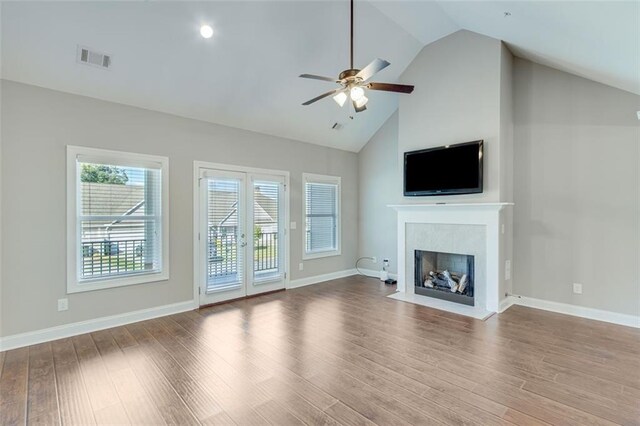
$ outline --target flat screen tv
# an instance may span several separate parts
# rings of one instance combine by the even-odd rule
[[[429,196],[482,193],[483,189],[483,140],[476,141],[409,152],[404,154],[404,196]]]

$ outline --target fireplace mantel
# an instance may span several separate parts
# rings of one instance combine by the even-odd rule
[[[389,205],[386,206],[397,211],[411,211],[433,209],[465,209],[463,210],[471,209],[494,210],[499,211],[508,206],[513,206],[515,203],[503,202],[499,202],[495,203],[430,203],[426,204],[422,203]]]
[[[494,312],[498,312],[501,300],[505,297],[501,293],[500,286],[502,263],[501,254],[504,248],[505,238],[501,210],[514,204],[509,202],[481,203],[458,203],[400,204],[387,206],[398,212],[397,218],[398,244],[397,250],[398,256],[398,293],[390,297],[479,318],[484,318]],[[486,282],[482,283],[482,290],[481,303],[468,310],[452,302],[437,303],[427,296],[416,295],[414,291],[414,283],[407,282],[407,269],[413,267],[406,262],[412,263],[413,259],[407,256],[407,224],[456,225],[475,225],[484,226],[486,231],[484,245],[486,252],[484,265],[486,273]],[[429,250],[429,246],[418,248]]]

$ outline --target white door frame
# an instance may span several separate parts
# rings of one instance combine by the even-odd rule
[[[290,279],[290,243],[291,243],[289,226],[290,222],[290,172],[286,171],[271,169],[249,167],[236,165],[199,161],[194,161],[193,174],[193,269],[194,276],[193,283],[193,299],[198,307],[200,304],[200,285],[202,278],[202,272],[200,266],[200,244],[198,239],[198,235],[200,231],[200,216],[201,212],[199,183],[200,185],[200,174],[203,169],[227,171],[232,172],[241,172],[251,174],[266,174],[275,175],[283,177],[285,182],[283,230],[285,239],[284,260],[284,289],[288,288]]]

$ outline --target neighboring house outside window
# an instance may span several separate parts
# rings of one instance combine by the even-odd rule
[[[340,209],[341,177],[305,174],[303,176],[303,197],[305,221],[304,249],[303,258],[308,259],[339,255],[341,254],[341,214]]]
[[[67,215],[68,293],[87,291],[164,280],[168,279],[168,159],[164,157],[68,146],[67,151],[68,208]]]

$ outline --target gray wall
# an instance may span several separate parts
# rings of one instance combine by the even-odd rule
[[[616,89],[524,60],[516,59],[514,72],[515,132],[514,293],[531,297],[634,315],[640,314],[639,251],[639,206],[640,126],[635,113],[640,107],[640,96]],[[574,295],[571,289],[574,282],[583,284],[583,295]]]
[[[501,202],[500,185],[500,126],[501,52],[502,43],[498,40],[467,31],[459,31],[424,47],[402,75],[402,81],[415,85],[415,91],[409,96],[400,95],[399,108],[399,139],[397,161],[402,166],[404,152],[414,150],[481,139],[485,140],[484,175],[484,192],[480,194],[436,197],[405,197],[404,202],[432,203],[441,201],[450,202]],[[402,189],[400,185],[396,190],[401,195]]]
[[[500,96],[500,201],[507,202],[513,202],[513,174],[514,138],[513,103],[513,69],[514,57],[503,43],[501,47]],[[499,291],[501,300],[512,292],[513,274],[506,276],[506,262],[513,260],[513,208],[507,207],[501,211],[501,222],[504,227],[505,231],[501,236],[500,257],[500,264],[504,266],[499,269],[500,283]]]
[[[3,336],[1,331],[2,327],[1,322],[3,307],[2,309],[3,292],[2,277],[3,273],[2,262],[2,246],[1,241],[3,240],[2,233],[2,189],[2,133],[2,101],[1,103],[2,95],[2,84],[0,84],[0,336]],[[2,77],[2,44],[0,41],[0,82]],[[1,13],[2,9],[2,5],[0,3],[0,36],[1,34],[2,18]]]
[[[397,161],[398,143],[398,111],[391,116],[359,153],[358,158],[359,168],[359,256],[375,256],[379,259],[377,265],[365,260],[359,264],[360,267],[379,271],[382,266],[382,260],[387,257],[390,261],[390,273],[397,273],[397,248],[396,211],[386,206],[390,204],[398,204],[403,201],[398,188],[401,184],[399,166]]]
[[[383,256],[391,259],[391,272],[397,272],[397,239],[395,211],[386,207],[387,204],[449,202],[501,202],[502,181],[501,174],[502,152],[509,152],[501,147],[513,143],[507,139],[513,133],[510,115],[512,56],[500,41],[467,31],[460,31],[424,47],[404,73],[401,80],[416,86],[412,95],[400,95],[399,112],[390,118],[359,153],[360,211],[359,256],[378,256],[378,266],[362,261],[361,266],[379,269]],[[485,139],[485,190],[482,194],[436,197],[403,197],[402,192],[403,155],[406,151],[468,141]],[[503,114],[508,122],[501,126]],[[507,288],[501,279],[501,289]]]
[[[291,278],[295,279],[353,268],[357,250],[358,159],[356,154],[178,117],[2,80],[2,237],[3,262],[0,337],[8,335],[192,299],[193,284],[192,237],[193,196],[193,161],[198,160],[291,171],[291,220],[298,223],[297,230],[291,230]],[[169,156],[170,160],[170,258],[171,280],[163,282],[69,295],[70,309],[65,312],[57,312],[56,299],[66,296],[65,148],[67,144]],[[298,271],[298,263],[302,262],[302,233],[301,176],[303,172],[342,176],[342,256],[304,261],[304,271]]]

